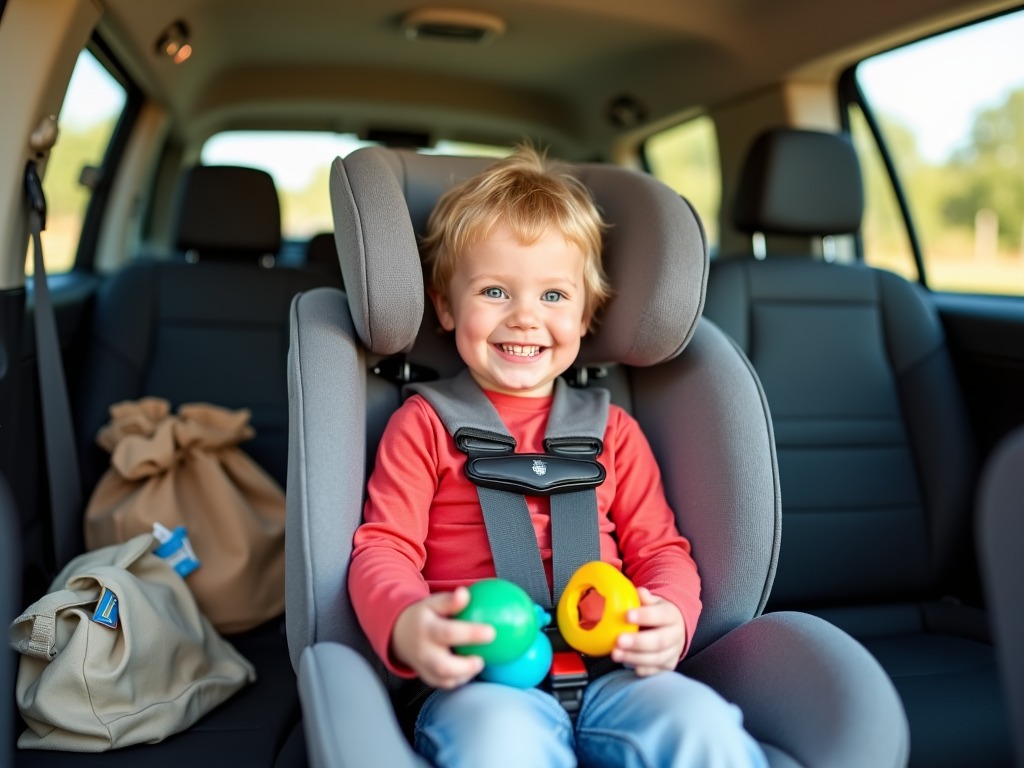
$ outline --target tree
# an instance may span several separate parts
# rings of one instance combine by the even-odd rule
[[[1011,250],[1020,248],[1024,215],[1024,87],[1009,93],[1003,104],[979,113],[972,124],[970,143],[953,155],[946,167],[957,183],[948,193],[942,209],[944,217],[950,225],[972,227],[977,210],[990,209],[998,215],[1000,240]]]

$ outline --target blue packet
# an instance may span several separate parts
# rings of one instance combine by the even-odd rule
[[[105,586],[102,591],[94,613],[92,617],[92,621],[112,629],[116,629],[118,625],[118,601],[116,595]]]
[[[187,576],[201,565],[196,555],[187,536],[186,527],[178,526],[172,531],[159,523],[153,523],[153,535],[160,542],[160,546],[154,550],[154,554],[166,560],[171,567],[183,578]]]

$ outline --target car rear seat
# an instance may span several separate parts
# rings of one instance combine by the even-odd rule
[[[174,407],[189,401],[205,401],[233,408],[249,407],[258,436],[241,447],[283,485],[287,461],[287,414],[286,369],[289,305],[294,294],[321,286],[340,286],[340,281],[327,275],[289,269],[263,269],[259,257],[277,252],[281,239],[279,203],[272,179],[261,170],[227,167],[195,167],[185,172],[180,182],[174,247],[190,253],[191,261],[137,261],[117,273],[102,286],[97,298],[89,353],[78,405],[77,429],[86,495],[109,464],[109,455],[94,446],[95,433],[108,419],[109,404],[150,395],[167,398]],[[169,768],[236,765],[253,766],[305,766],[295,676],[289,660],[283,620],[276,620],[229,640],[256,666],[258,680],[187,731],[163,742],[93,755],[46,752],[18,752],[18,766],[138,766]]]
[[[1012,758],[1007,719],[984,611],[942,599],[954,568],[970,562],[973,541],[969,532],[976,470],[973,440],[937,313],[925,290],[883,270],[771,254],[764,260],[741,258],[713,262],[704,314],[732,336],[751,359],[767,395],[775,429],[783,503],[783,541],[769,609],[798,608],[830,620],[860,640],[879,659],[901,694],[911,726],[911,766],[1011,766]],[[860,228],[863,204],[859,167],[853,146],[841,136],[780,129],[761,136],[750,152],[737,198],[734,220],[741,231],[819,237],[854,232]]]

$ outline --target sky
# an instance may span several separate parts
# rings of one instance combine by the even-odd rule
[[[870,106],[876,111],[895,117],[917,135],[919,148],[924,158],[936,163],[946,160],[951,152],[967,141],[974,116],[979,112],[1002,103],[1010,90],[1024,87],[1024,11],[1019,11],[873,57],[858,66],[858,79]]]

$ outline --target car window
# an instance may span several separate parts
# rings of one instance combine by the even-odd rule
[[[889,175],[879,148],[860,107],[854,103],[848,106],[850,131],[862,170],[864,186],[865,208],[861,231],[864,261],[870,265],[892,271],[912,281],[919,280],[919,274],[903,216]]]
[[[127,102],[127,90],[87,49],[79,54],[58,118],[59,134],[46,165],[42,185],[48,202],[46,229],[42,234],[43,252],[47,271],[53,273],[68,272],[74,264],[86,211],[115,128]],[[30,247],[26,265],[26,274],[33,274],[33,255]]]
[[[305,240],[318,233],[333,230],[328,182],[331,163],[337,157],[375,143],[359,139],[355,134],[308,131],[227,131],[216,134],[206,141],[201,151],[201,162],[206,165],[240,165],[264,170],[273,177],[280,198],[282,219],[282,235],[287,240]],[[508,156],[512,148],[450,141],[438,141],[433,149],[424,151],[433,154],[448,154],[495,157]]]
[[[920,246],[928,287],[950,291],[1024,295],[1024,57],[1020,41],[1024,40],[1024,12],[1016,12],[952,31],[868,59],[857,65],[856,78],[866,106],[873,115],[904,192]]]
[[[719,215],[721,204],[721,170],[716,130],[713,120],[706,116],[700,116],[647,138],[643,149],[646,162],[651,173],[691,202],[703,221],[712,254],[717,252],[719,240]]]

